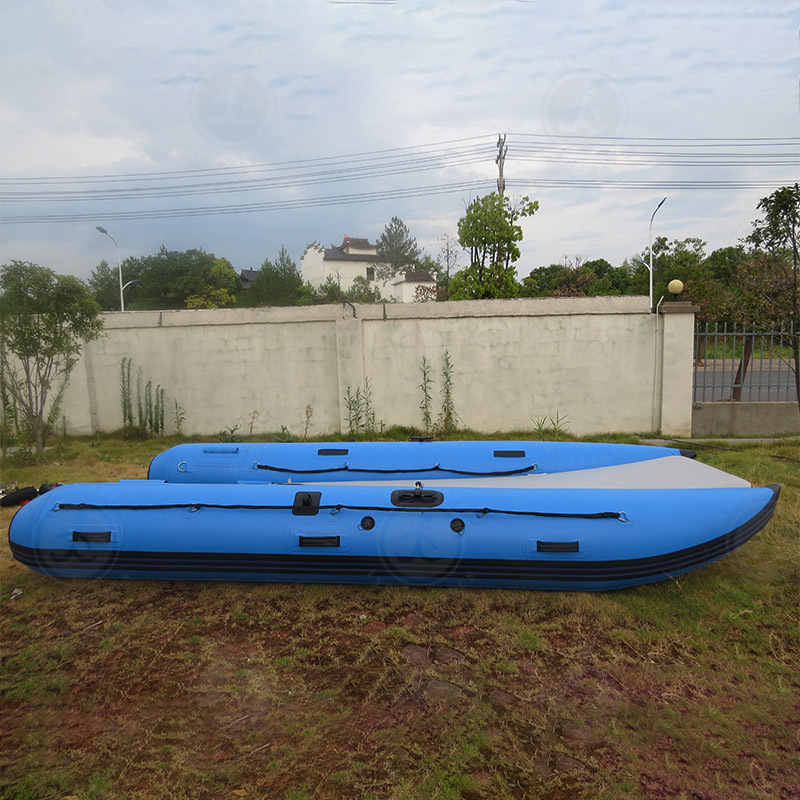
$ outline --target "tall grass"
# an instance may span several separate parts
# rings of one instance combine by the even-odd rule
[[[120,364],[120,394],[124,434],[129,438],[152,436],[158,437],[164,435],[166,410],[165,390],[159,384],[154,387],[151,379],[144,382],[143,369],[139,367],[136,374],[136,423],[134,422],[132,376],[132,358],[122,357]],[[175,420],[182,425],[185,420],[185,415],[175,400]]]

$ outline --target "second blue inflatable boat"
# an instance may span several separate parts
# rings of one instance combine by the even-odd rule
[[[175,446],[156,456],[151,462],[148,475],[150,479],[182,483],[222,483],[245,482],[283,483],[302,481],[361,481],[371,479],[419,480],[438,478],[510,477],[531,474],[555,473],[641,462],[674,455],[696,456],[694,451],[652,446],[600,443],[512,441],[440,441],[421,440],[405,442],[272,443],[192,443]]]

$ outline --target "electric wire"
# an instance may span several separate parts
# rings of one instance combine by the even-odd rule
[[[494,178],[473,178],[420,186],[395,187],[318,196],[299,196],[302,189],[339,183],[364,183],[423,173],[443,174],[484,164],[494,166],[496,143],[486,134],[419,145],[279,162],[175,171],[74,176],[0,177],[0,196],[7,209],[15,204],[129,201],[280,191],[284,196],[259,202],[203,205],[174,208],[107,209],[93,212],[2,214],[0,224],[23,224],[117,220],[156,219],[248,213],[411,198],[490,189],[496,184]],[[796,182],[792,180],[767,179],[679,178],[680,171],[665,179],[611,177],[624,168],[635,173],[660,167],[675,169],[739,168],[790,169],[800,166],[800,138],[781,137],[743,138],[686,138],[561,136],[529,133],[511,135],[505,161],[553,166],[543,174],[505,178],[510,188],[682,190],[725,190],[768,189]],[[612,175],[568,177],[563,172],[571,168],[613,167]]]
[[[402,158],[406,152],[428,150],[431,154],[448,151],[440,149],[445,146],[484,139],[491,140],[493,136],[484,135],[450,140],[434,143],[393,148],[388,148],[352,154],[282,161],[269,164],[263,163],[225,167],[203,168],[189,170],[76,176],[0,177],[0,182],[79,182],[112,181],[124,179],[137,180],[160,180],[166,178],[181,178],[191,176],[241,174],[263,170],[291,169],[295,167],[340,162],[344,162],[348,165],[383,159]],[[489,141],[492,150],[495,145]]]
[[[484,191],[496,185],[494,179],[485,179],[438,185],[345,195],[277,200],[257,203],[222,206],[210,206],[154,210],[84,213],[80,214],[6,215],[0,216],[0,224],[22,223],[31,224],[118,220],[161,219],[200,216],[211,216],[281,210],[310,208],[396,199],[400,199],[475,191]]]
[[[486,163],[488,153],[484,152],[470,152],[444,158],[439,157],[411,159],[402,164],[377,165],[369,168],[356,169],[348,168],[244,180],[191,183],[158,187],[22,192],[2,192],[3,199],[10,202],[59,202],[79,200],[111,200],[185,196],[296,187],[308,185],[317,185],[438,170],[451,167]]]

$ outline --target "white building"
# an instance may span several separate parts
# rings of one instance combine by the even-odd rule
[[[383,298],[399,302],[411,302],[416,299],[418,286],[435,290],[436,282],[430,274],[422,272],[406,272],[384,283],[376,280],[376,267],[378,263],[377,247],[364,238],[353,238],[345,235],[341,245],[325,248],[317,242],[309,244],[302,255],[300,268],[303,279],[316,289],[320,287],[329,277],[333,277],[343,290],[349,289],[356,277],[365,277],[372,289],[379,289]]]

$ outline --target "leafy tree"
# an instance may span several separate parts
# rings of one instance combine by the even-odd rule
[[[715,322],[730,321],[739,323],[751,330],[768,332],[788,323],[789,330],[784,339],[792,354],[792,366],[800,407],[800,298],[798,294],[798,271],[797,242],[800,223],[800,188],[796,185],[777,190],[759,201],[757,208],[765,214],[753,222],[753,232],[743,241],[751,246],[749,251],[741,247],[729,247],[712,253],[706,261],[702,273],[687,285],[687,294],[702,306],[701,318]],[[738,399],[738,388],[744,380],[753,348],[753,337],[746,337],[742,355],[736,377],[733,398]]]
[[[716,249],[704,261],[698,279],[707,278],[724,283],[729,283],[734,279],[737,272],[750,257],[742,245],[738,245]]]
[[[186,307],[190,309],[207,308],[219,308],[235,303],[236,297],[233,293],[239,286],[239,279],[230,262],[223,258],[216,258],[209,271],[207,279],[200,292],[190,296],[186,300]]]
[[[735,263],[730,272],[720,278],[708,272],[686,284],[686,294],[694,302],[701,306],[699,320],[709,322],[731,322],[740,324],[757,331],[768,331],[787,321],[790,310],[788,299],[791,294],[792,276],[786,260],[764,251],[753,251]]]
[[[120,311],[120,301],[119,272],[117,266],[112,266],[104,259],[93,270],[87,282],[92,292],[103,310],[110,311]],[[141,269],[138,260],[129,258],[122,262],[123,282],[137,281],[125,290],[125,303],[127,308],[136,299]]]
[[[578,255],[571,259],[566,256],[563,263],[550,265],[532,270],[529,275],[522,280],[521,295],[529,297],[556,296],[616,296],[646,293],[649,289],[649,280],[646,268],[626,259],[621,266],[616,267],[606,260],[601,258],[585,261]],[[637,270],[642,272],[641,281],[638,276]]]
[[[753,231],[746,240],[756,248],[764,249],[791,271],[791,279],[788,293],[780,313],[785,315],[785,319],[791,321],[795,369],[795,376],[798,381],[798,400],[800,404],[800,287],[798,283],[798,236],[800,232],[800,186],[797,182],[792,186],[782,187],[759,201],[757,208],[764,212],[764,216],[753,223]]]
[[[248,305],[288,306],[297,304],[303,294],[303,281],[296,263],[290,256],[286,248],[282,246],[274,263],[267,259],[262,263],[257,276],[253,283],[246,293],[246,301]]]
[[[554,263],[554,264],[533,269],[522,281],[520,293],[523,297],[538,297],[553,296],[555,290],[559,283],[565,269],[563,264]]]
[[[643,255],[636,254],[629,259],[624,259],[621,268],[625,270],[629,276],[629,287],[626,294],[647,296],[649,293],[649,266],[645,263]]]
[[[48,430],[58,418],[60,403],[70,375],[80,355],[84,342],[97,338],[103,329],[100,307],[87,286],[75,277],[58,275],[51,270],[32,263],[14,260],[0,268],[0,366],[2,370],[3,394],[13,401],[18,429],[35,448],[37,456],[41,456]]]
[[[232,303],[240,286],[240,281],[232,266],[227,260],[197,249],[182,251],[168,251],[163,245],[157,254],[125,260],[123,267],[123,277],[127,266],[140,273],[136,299],[125,306],[137,309],[173,309],[186,308],[190,296],[195,307],[216,307]]]
[[[565,267],[560,277],[558,283],[552,295],[559,297],[584,297],[588,295],[591,288],[596,282],[596,275],[592,270],[582,266],[576,267]]]
[[[668,241],[666,237],[657,237],[653,243],[654,295],[654,303],[658,303],[661,297],[668,296],[667,286],[672,279],[679,279],[685,284],[700,276],[705,258],[704,250],[706,243],[702,239],[692,237],[681,240]],[[649,249],[641,256],[644,263],[649,265]],[[649,293],[649,287],[644,293]]]
[[[376,265],[376,276],[381,282],[386,282],[397,275],[407,271],[415,265],[421,254],[415,238],[411,236],[409,229],[399,217],[392,217],[391,221],[386,225],[384,231],[378,239],[376,243],[378,254],[378,261]]]
[[[585,267],[585,262],[582,256],[577,255],[572,258],[565,256],[563,263],[555,264],[533,270],[522,282],[520,293],[524,296],[533,297],[554,296],[567,297],[586,296],[589,289],[595,281],[596,276],[594,271]]]
[[[789,332],[783,337],[792,351],[792,361],[798,405],[800,409],[800,287],[798,283],[798,236],[800,232],[800,186],[796,183],[792,186],[782,187],[759,201],[757,207],[764,216],[754,221],[752,233],[745,240],[755,248],[755,257],[752,263],[764,262],[766,269],[761,272],[767,286],[775,287],[772,292],[764,292],[764,311],[768,311],[775,322],[789,323]],[[752,319],[757,324],[761,321],[757,312]],[[767,257],[758,256],[763,251]]]
[[[339,282],[333,275],[328,275],[324,282],[320,286],[314,290],[313,304],[331,304],[340,303],[345,300],[345,292],[343,291]]]
[[[119,310],[119,286],[118,273],[116,269],[112,270],[107,261],[103,259],[93,270],[88,280],[88,284],[100,306],[104,310]]]
[[[346,302],[359,303],[375,303],[381,301],[380,290],[372,287],[370,281],[364,276],[357,276],[347,290],[343,290],[338,280],[330,274],[326,279],[316,290],[312,290],[313,294],[311,302],[315,304],[333,304]]]
[[[786,249],[790,250],[794,269],[798,266],[798,234],[800,230],[800,186],[796,182],[794,186],[782,187],[769,196],[760,200],[756,208],[764,212],[764,217],[753,222],[753,231],[746,240],[757,249],[765,249],[773,253]]]
[[[456,274],[451,281],[451,299],[476,299],[517,296],[519,290],[514,265],[520,255],[518,244],[523,238],[522,227],[516,223],[521,219],[533,215],[538,209],[538,202],[525,197],[513,205],[507,197],[494,193],[477,198],[468,206],[465,214],[458,222],[459,244],[469,252],[470,265]]]
[[[344,293],[344,299],[350,302],[357,303],[375,303],[380,301],[381,297],[380,289],[372,287],[368,279],[364,276],[356,276],[351,285]]]

